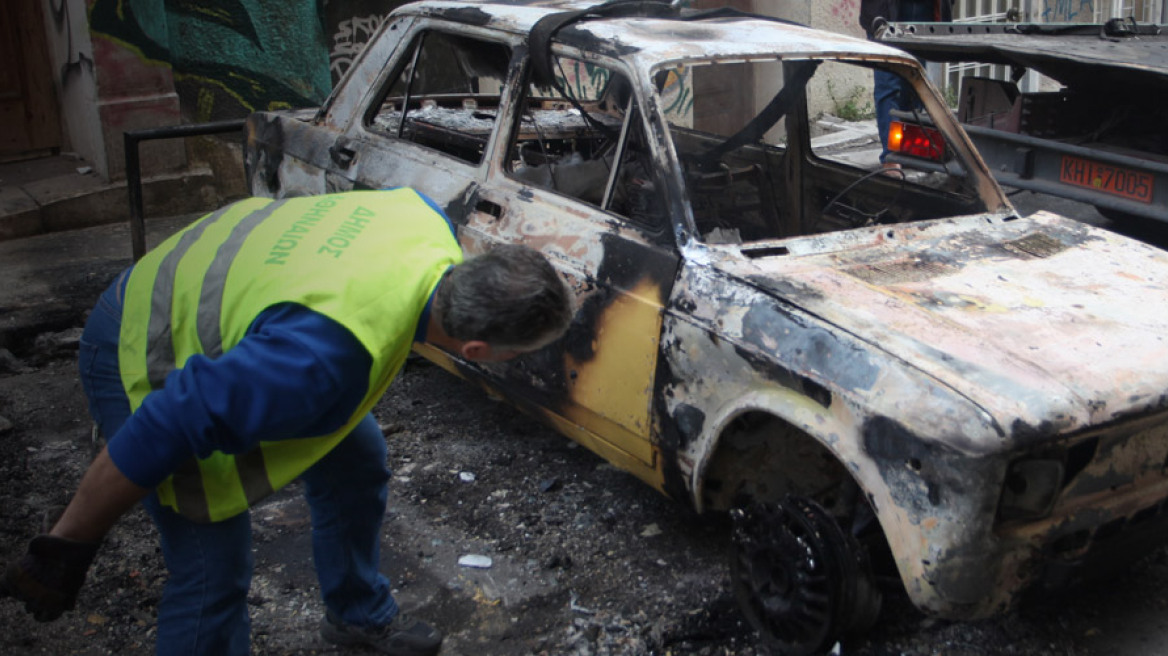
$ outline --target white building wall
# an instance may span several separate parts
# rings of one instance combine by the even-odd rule
[[[54,83],[60,103],[64,148],[73,151],[88,161],[101,176],[108,179],[109,167],[103,140],[101,123],[98,108],[93,49],[88,27],[87,4],[85,0],[60,0],[43,3],[48,48]]]
[[[864,33],[859,24],[859,12],[860,0],[753,0],[753,12],[776,17],[806,25],[813,28],[864,38]],[[870,72],[856,69],[853,75],[833,78],[829,91],[826,86],[809,89],[808,110],[813,117],[822,113],[833,113],[838,106],[854,96],[862,104],[872,98],[872,77]],[[763,93],[777,91],[763,81],[756,81],[756,89]]]

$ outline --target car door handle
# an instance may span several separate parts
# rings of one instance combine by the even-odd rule
[[[497,219],[501,217],[503,210],[502,206],[494,202],[479,198],[475,204],[475,211],[489,215]]]
[[[330,147],[329,152],[332,161],[341,168],[348,168],[352,163],[356,155],[356,150],[351,139],[342,136]]]

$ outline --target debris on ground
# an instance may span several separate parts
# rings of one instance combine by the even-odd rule
[[[387,437],[392,478],[382,558],[402,606],[440,627],[447,635],[443,654],[568,656],[761,656],[768,653],[741,615],[730,589],[726,556],[728,524],[717,518],[697,518],[635,479],[474,387],[419,359],[412,359],[374,412]],[[0,418],[0,473],[0,561],[18,557],[26,541],[38,532],[45,516],[59,510],[94,455],[90,424],[76,371],[76,347],[69,330],[30,340],[32,352],[0,353]],[[882,621],[874,632],[839,650],[846,656],[1088,655],[1082,644],[1116,644],[1125,616],[1168,608],[1168,556],[1163,552],[1103,590],[1080,590],[985,623],[951,623],[922,617],[901,594],[887,596]],[[67,654],[144,656],[154,653],[154,617],[166,575],[150,521],[140,509],[123,518],[103,545],[75,610],[54,623],[36,623],[14,604],[0,599],[0,654]],[[250,602],[254,655],[341,654],[317,636],[322,609],[311,563],[309,514],[295,483],[252,511],[256,562]],[[458,474],[474,472],[474,485]],[[479,566],[463,566],[470,555]]]

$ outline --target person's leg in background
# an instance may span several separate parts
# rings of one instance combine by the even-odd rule
[[[874,70],[874,100],[876,119],[881,148],[880,162],[883,163],[889,151],[887,147],[891,121],[891,112],[894,108],[898,108],[901,91],[901,78],[893,73],[883,70]]]
[[[882,150],[879,159],[883,163],[888,153],[887,146],[891,120],[891,112],[895,110],[908,111],[920,105],[919,101],[910,83],[899,76],[883,70],[875,70],[874,76],[873,96],[878,132]],[[899,0],[897,8],[897,22],[932,22],[936,20],[935,3],[931,0]]]
[[[906,22],[932,22],[939,19],[934,0],[900,0],[900,20]],[[899,87],[894,108],[903,111],[910,111],[921,107],[920,100],[912,86],[906,79],[896,76],[896,82]],[[925,60],[921,60],[922,65],[926,64]]]

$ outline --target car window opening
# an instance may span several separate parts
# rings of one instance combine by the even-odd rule
[[[420,144],[472,164],[481,163],[492,130],[511,57],[511,49],[504,44],[436,31],[423,32],[415,41],[396,75],[391,76],[379,102],[366,120],[371,131]]]
[[[899,170],[883,171],[874,151],[870,162],[857,157],[855,145],[842,145],[822,128],[820,118],[834,110],[831,99],[841,88],[860,89],[871,80],[873,64],[861,61],[775,60],[697,61],[658,72],[654,80],[686,184],[687,196],[699,239],[708,243],[741,244],[986,211],[979,195],[964,179],[964,165],[929,119],[928,110],[920,103],[899,118],[899,146],[888,155],[888,161],[902,165]],[[880,148],[873,142],[867,151]]]
[[[630,84],[624,75],[601,65],[556,55],[553,59],[554,83],[539,83],[533,78],[526,88],[517,123],[513,131],[505,168],[510,176],[525,183],[573,198],[627,218],[643,227],[657,230],[666,224],[665,206],[652,162],[640,112],[633,98]]]

